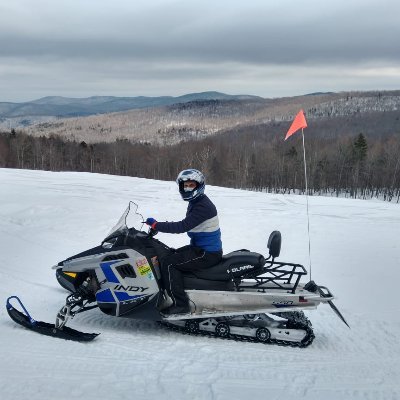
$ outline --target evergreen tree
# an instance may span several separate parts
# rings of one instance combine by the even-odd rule
[[[360,133],[356,139],[353,144],[353,152],[354,160],[357,162],[363,162],[367,156],[368,146],[365,136],[361,133]]]

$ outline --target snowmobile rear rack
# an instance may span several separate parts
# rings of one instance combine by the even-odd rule
[[[243,279],[252,279],[255,283],[249,286],[249,282],[245,282],[246,289],[257,289],[263,293],[267,290],[275,289],[286,290],[291,293],[295,293],[300,281],[301,277],[307,275],[307,272],[304,266],[300,264],[281,262],[276,262],[273,258],[268,266],[264,266],[261,275],[259,271],[251,272],[241,277],[241,279],[236,281],[235,285],[238,291],[242,290],[240,283]]]

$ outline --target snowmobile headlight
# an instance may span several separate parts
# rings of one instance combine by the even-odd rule
[[[63,272],[63,274],[67,275],[75,279],[77,275],[77,273],[73,272]]]

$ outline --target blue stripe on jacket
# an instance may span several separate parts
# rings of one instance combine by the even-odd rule
[[[156,229],[160,232],[177,234],[187,232],[191,240],[191,245],[204,249],[205,251],[214,252],[222,251],[221,234],[216,207],[206,195],[203,195],[188,203],[186,218],[178,222],[157,222]]]

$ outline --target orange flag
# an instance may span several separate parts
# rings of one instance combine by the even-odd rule
[[[303,110],[300,110],[296,116],[286,135],[284,140],[286,140],[297,131],[300,129],[305,128],[307,127],[307,123],[305,118]]]

